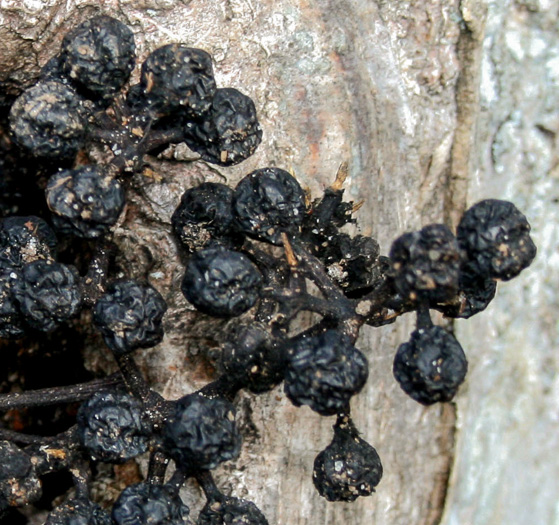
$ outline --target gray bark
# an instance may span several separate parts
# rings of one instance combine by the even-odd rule
[[[465,207],[486,196],[514,200],[532,222],[540,253],[534,266],[513,282],[500,284],[497,301],[485,312],[454,327],[471,362],[468,378],[455,403],[425,409],[402,394],[391,373],[393,353],[414,327],[410,315],[385,328],[364,328],[357,345],[368,357],[371,371],[367,386],[351,405],[356,425],[382,456],[385,474],[376,494],[349,504],[330,504],[316,493],[311,478],[313,459],[330,441],[332,420],[291,405],[280,388],[258,397],[243,392],[237,402],[246,440],[240,458],[217,469],[217,482],[226,492],[255,501],[273,524],[490,524],[559,523],[556,502],[559,464],[553,452],[557,447],[558,396],[555,306],[556,270],[558,91],[559,74],[557,0],[496,1],[470,0],[379,1],[353,0],[200,1],[161,0],[29,1],[0,3],[0,80],[28,83],[57,48],[66,30],[101,10],[130,25],[136,36],[139,64],[156,46],[179,41],[212,53],[219,87],[234,86],[255,99],[265,138],[255,156],[236,167],[218,169],[200,162],[176,163],[171,160],[186,154],[181,147],[168,154],[169,159],[151,159],[158,180],[138,177],[115,237],[132,273],[146,271],[169,304],[164,343],[137,356],[152,384],[167,398],[177,398],[206,384],[213,376],[206,357],[211,356],[216,323],[195,316],[178,289],[182,270],[170,229],[170,218],[183,190],[205,180],[234,183],[251,170],[273,165],[292,170],[315,197],[332,182],[340,162],[349,161],[350,177],[346,184],[346,199],[364,202],[354,231],[376,237],[385,255],[398,234],[441,220],[454,227]],[[99,348],[90,348],[87,358],[92,370],[111,368],[110,358]],[[203,499],[193,483],[183,495],[195,514]]]

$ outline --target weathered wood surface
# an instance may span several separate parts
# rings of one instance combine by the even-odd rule
[[[254,500],[274,525],[365,523],[400,525],[558,523],[556,504],[559,465],[556,459],[558,413],[556,301],[557,157],[559,59],[556,0],[490,2],[479,0],[370,1],[366,0],[185,1],[175,0],[109,1],[3,0],[0,4],[0,80],[28,81],[56,50],[65,31],[101,10],[131,25],[137,40],[139,61],[161,44],[181,41],[212,53],[219,87],[234,86],[254,98],[265,134],[263,143],[253,158],[234,168],[220,169],[203,164],[152,161],[163,181],[138,180],[116,237],[133,272],[149,270],[152,284],[163,293],[170,306],[164,343],[139,355],[150,379],[165,396],[175,399],[212,379],[202,357],[211,351],[213,323],[193,316],[179,289],[181,269],[168,222],[182,191],[204,179],[234,183],[254,168],[274,165],[291,170],[317,196],[331,181],[341,160],[350,162],[346,198],[363,202],[356,231],[377,237],[385,254],[394,238],[405,231],[443,219],[453,226],[465,206],[484,196],[514,199],[530,218],[540,250],[536,266],[511,283],[502,284],[496,304],[478,318],[458,323],[457,330],[471,363],[468,379],[455,404],[424,409],[403,395],[391,375],[392,354],[413,328],[413,318],[379,329],[364,329],[357,344],[369,358],[371,372],[367,387],[352,405],[356,424],[380,454],[386,472],[376,494],[349,504],[331,504],[316,494],[311,479],[313,458],[330,441],[332,420],[290,405],[280,388],[264,396],[241,395],[237,403],[246,437],[241,458],[218,469],[219,486],[235,495]],[[183,495],[195,514],[201,503],[199,491],[192,485]],[[94,347],[87,356],[93,369],[107,364]]]

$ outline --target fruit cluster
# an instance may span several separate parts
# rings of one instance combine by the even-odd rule
[[[127,85],[135,63],[134,37],[130,29],[114,18],[102,15],[82,23],[64,37],[59,54],[44,67],[40,79],[13,102],[9,116],[11,139],[19,150],[49,166],[56,166],[44,187],[48,212],[42,216],[5,216],[0,223],[0,338],[25,342],[37,334],[55,332],[86,309],[119,367],[119,374],[93,382],[35,392],[0,394],[0,406],[3,410],[49,404],[81,402],[73,426],[52,437],[32,436],[6,428],[0,429],[0,510],[26,505],[40,498],[45,475],[68,470],[75,486],[71,497],[51,510],[46,525],[91,524],[184,525],[192,522],[188,509],[178,494],[187,479],[195,477],[208,500],[197,518],[197,524],[267,524],[266,518],[252,502],[223,494],[212,479],[211,469],[239,455],[243,439],[236,421],[235,398],[241,388],[259,394],[283,384],[284,393],[295,406],[306,406],[322,416],[336,416],[332,441],[316,458],[312,479],[319,494],[330,501],[350,501],[373,493],[383,474],[377,451],[361,437],[349,413],[351,398],[362,390],[368,378],[368,357],[355,346],[361,327],[393,323],[402,313],[417,312],[417,328],[395,354],[393,373],[404,392],[423,405],[451,401],[466,376],[467,359],[455,336],[431,322],[430,309],[452,318],[467,318],[483,310],[495,296],[496,281],[512,279],[531,263],[536,252],[527,220],[510,202],[486,199],[465,212],[455,235],[446,225],[434,224],[398,237],[385,257],[374,238],[342,232],[359,205],[342,201],[347,168],[342,164],[333,184],[312,202],[293,175],[275,166],[251,171],[233,189],[225,184],[205,182],[185,192],[172,217],[172,227],[184,261],[184,275],[180,290],[197,311],[226,321],[219,337],[218,379],[174,402],[163,398],[151,388],[134,362],[133,351],[158,345],[164,337],[162,320],[168,307],[159,291],[146,281],[113,278],[111,233],[125,205],[129,175],[143,171],[146,154],[183,141],[207,162],[225,166],[236,165],[254,153],[262,138],[253,101],[235,89],[216,87],[209,54],[180,44],[166,45],[152,52],[141,66],[139,84]],[[120,464],[147,454],[149,466],[147,478],[125,488],[109,510],[93,501],[90,486],[98,463]],[[93,249],[88,265],[81,272],[58,253],[57,237],[85,239]],[[302,312],[317,313],[319,320],[300,331],[294,330]],[[105,164],[87,153],[103,145]],[[175,472],[167,474],[172,459]]]

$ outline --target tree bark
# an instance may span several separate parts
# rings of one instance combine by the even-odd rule
[[[315,492],[311,476],[314,457],[331,441],[333,420],[291,405],[281,387],[259,397],[243,392],[236,401],[245,439],[241,457],[216,469],[217,484],[225,491],[255,501],[273,525],[368,523],[398,525],[556,523],[556,500],[559,463],[549,455],[557,446],[558,357],[551,351],[557,336],[553,290],[557,284],[555,244],[557,225],[557,140],[559,124],[558,1],[405,0],[283,0],[269,1],[133,0],[7,1],[0,3],[0,80],[13,91],[34,81],[40,68],[57,50],[65,31],[101,11],[129,24],[136,36],[138,64],[157,46],[179,41],[212,53],[218,87],[236,87],[254,99],[265,136],[255,155],[236,167],[220,168],[200,162],[176,162],[191,155],[180,146],[158,159],[150,159],[158,180],[136,176],[123,218],[114,232],[121,259],[132,275],[147,275],[169,304],[164,343],[137,356],[152,385],[169,400],[200,388],[214,377],[211,364],[218,322],[194,314],[180,292],[182,268],[169,221],[183,191],[205,180],[234,184],[253,169],[274,165],[291,171],[315,198],[331,183],[342,160],[350,164],[345,193],[347,200],[364,201],[353,231],[377,238],[385,255],[396,236],[435,221],[454,227],[467,206],[483,197],[508,198],[529,216],[540,252],[535,265],[513,282],[500,284],[497,300],[487,311],[454,327],[470,361],[467,381],[453,403],[424,408],[405,396],[392,377],[393,353],[414,328],[411,315],[383,328],[363,328],[357,345],[369,359],[370,375],[364,391],[351,402],[356,426],[380,454],[385,472],[376,494],[352,503],[329,503]],[[199,488],[190,483],[182,495],[194,514],[204,502]],[[85,355],[92,371],[106,367],[105,355],[92,346]],[[438,317],[435,322],[451,328],[449,321]]]

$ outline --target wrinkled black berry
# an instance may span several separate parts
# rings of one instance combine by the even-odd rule
[[[437,326],[417,329],[411,335],[410,340],[399,347],[394,360],[393,369],[394,376],[404,391],[415,400],[425,405],[429,405],[438,402],[447,402],[451,400],[464,380],[467,370],[467,360],[461,346],[454,336]]]
[[[42,494],[41,484],[30,457],[22,450],[14,444],[8,441],[2,440],[0,444],[0,512],[8,507],[16,507],[25,505],[38,499]]]
[[[33,216],[14,216],[5,218],[0,221],[0,268],[20,268],[24,265],[37,260],[51,260],[56,256],[57,240],[55,235],[51,228],[43,219]]]
[[[207,52],[199,49],[190,48],[183,44],[170,44],[158,48],[149,55],[141,67],[140,89],[133,92],[136,106],[139,98],[143,99],[143,104],[150,114],[160,117],[169,115],[176,111],[189,118],[200,118],[209,110],[216,88],[211,57]]]
[[[112,525],[109,513],[104,510],[98,505],[90,500],[84,499],[73,498],[58,506],[49,514],[45,525]]]
[[[467,263],[462,266],[460,274],[458,300],[449,305],[439,304],[432,305],[432,307],[444,313],[446,317],[459,318],[468,318],[484,310],[489,304],[495,296],[497,285],[496,281],[490,278],[484,277],[476,273],[475,264]]]
[[[218,501],[208,501],[200,513],[198,518],[197,525],[268,525],[268,522],[263,514],[253,502],[238,498],[232,497],[224,497]]]
[[[244,255],[235,251],[217,248],[197,251],[188,261],[181,287],[184,296],[200,311],[209,315],[220,317],[238,316],[252,307],[258,299],[262,280],[262,275],[256,266]]]
[[[458,292],[460,266],[462,255],[455,237],[447,227],[441,224],[431,224],[418,231],[404,234],[393,242],[390,252],[395,276],[395,285],[400,294],[405,298],[413,300],[420,300],[443,301],[454,296]]]
[[[116,525],[190,525],[189,514],[189,509],[182,501],[177,493],[166,485],[157,485],[143,482],[130,485],[124,489],[115,503],[112,510],[112,519]]]
[[[105,342],[109,348],[118,354],[124,354],[139,348],[150,348],[160,343],[164,334],[162,323],[162,319],[167,309],[167,305],[157,290],[148,284],[142,284],[133,280],[113,282],[95,304],[93,314],[93,321],[102,334]]]
[[[278,346],[278,342],[272,338],[269,330],[263,323],[235,319],[226,326],[227,340],[222,346],[221,361],[221,366],[227,378],[242,385],[255,393],[260,393],[270,390],[282,381],[284,373],[284,357]]]
[[[81,405],[77,415],[78,435],[81,443],[93,460],[107,462],[120,463],[144,453],[148,446],[149,429],[142,419],[142,406],[139,400],[124,392],[101,391],[97,393]]]
[[[298,338],[287,351],[287,366],[284,385],[286,394],[296,406],[307,405],[313,410],[322,415],[333,415],[347,409],[351,397],[356,394],[363,388],[368,376],[368,364],[364,355],[352,345],[348,337],[334,330],[329,330],[317,336]]]
[[[236,458],[240,452],[241,436],[235,423],[235,409],[231,403],[221,398],[208,398],[198,394],[190,394],[176,401],[173,413],[167,420],[163,429],[164,447],[181,469],[212,469],[222,462]]]
[[[281,236],[282,232],[294,234],[298,232],[306,212],[305,195],[303,190],[294,177],[284,170],[272,167],[255,170],[241,180],[235,189],[234,200],[234,211],[239,228],[248,235],[260,240],[266,241],[278,245],[282,243]]]
[[[347,425],[334,425],[334,438],[327,448],[318,454],[314,462],[313,475],[313,482],[320,495],[324,497],[329,501],[353,501],[360,496],[367,496],[371,495],[382,478],[383,470],[379,455],[373,447],[361,438],[351,423]]]
[[[493,199],[489,199],[477,203],[466,211],[457,228],[457,236],[459,244],[466,252],[477,274],[487,278],[510,280],[531,264],[536,254],[536,247],[530,236],[530,226],[525,216],[510,202]]]
[[[70,319],[78,313],[81,307],[82,296],[79,284],[79,279],[75,268],[60,263],[42,260],[38,260],[24,266],[21,272],[13,282],[13,295],[27,324],[37,330],[47,332],[54,330],[59,324]]]
[[[16,301],[12,294],[14,279],[18,278],[19,272],[14,269],[10,270],[6,270],[0,269],[0,338],[15,339],[22,337],[25,333],[25,325],[24,320],[20,312]]]
[[[74,84],[81,91],[87,94],[88,98],[96,99],[112,97],[118,93],[127,81],[134,67],[135,61],[135,46],[133,33],[127,26],[114,18],[107,16],[99,16],[87,20],[65,35],[61,48],[61,59],[62,71]]]
[[[233,190],[224,184],[207,182],[186,190],[182,197],[179,205],[172,216],[172,224],[175,235],[186,248],[191,252],[207,247],[211,241],[219,241],[225,244],[231,242],[234,235],[231,231],[233,220],[232,204],[233,198]]]
[[[106,233],[111,226],[115,224],[124,206],[124,190],[118,181],[109,175],[106,169],[100,165],[84,166],[74,170],[64,170],[51,177],[46,188],[46,197],[48,206],[53,214],[53,222],[57,229],[64,233],[68,233],[87,238],[96,238]]]
[[[36,157],[68,159],[74,157],[83,144],[85,136],[85,115],[83,107],[83,101],[73,89],[57,81],[49,80],[37,84],[25,91],[14,103],[10,112],[10,124],[13,135],[18,145],[24,148]]]
[[[194,123],[186,127],[185,141],[192,150],[200,154],[202,158],[208,162],[224,166],[228,166],[238,164],[252,155],[259,145],[262,139],[262,130],[258,121],[255,107],[252,99],[233,88],[221,88],[216,91],[208,114],[202,121]]]

